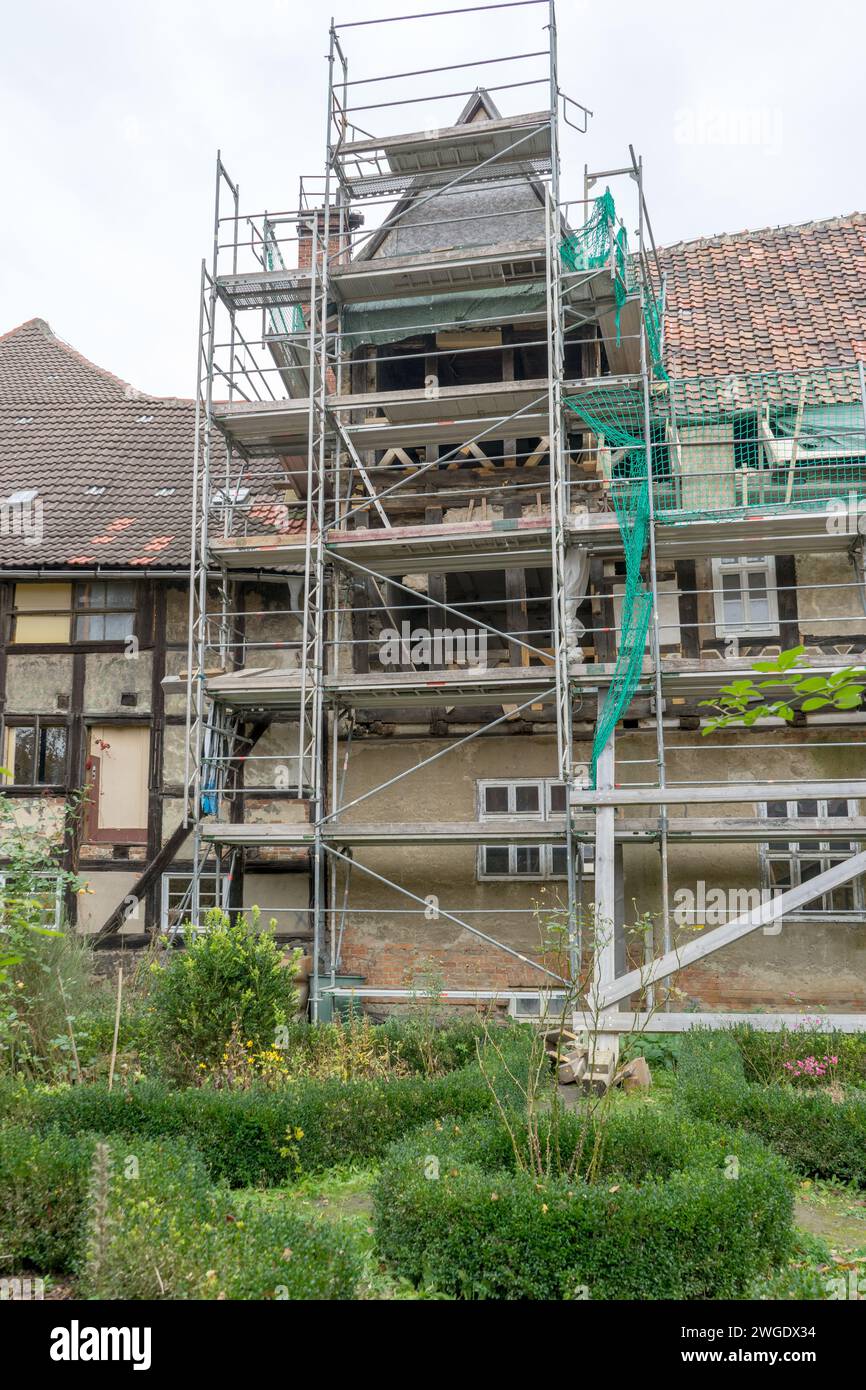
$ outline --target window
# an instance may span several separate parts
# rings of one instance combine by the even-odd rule
[[[14,590],[13,622],[11,639],[13,643],[68,643],[70,639],[72,588],[71,583],[15,583]]]
[[[124,641],[133,634],[135,621],[135,584],[131,581],[101,581],[76,585],[74,629],[74,640],[90,642],[99,641]]]
[[[768,842],[761,847],[764,887],[780,892],[804,883],[857,852],[860,845],[846,840],[828,837],[790,842]],[[767,818],[809,818],[832,822],[833,818],[856,816],[859,812],[857,800],[836,799],[820,800],[771,801],[761,806],[760,813]],[[788,917],[812,917],[819,914],[862,916],[864,909],[863,883],[861,879],[853,879],[792,913]]]
[[[74,585],[67,583],[20,583],[15,585],[12,643],[51,643],[124,641],[133,634],[135,625],[135,581],[108,581],[80,582]]]
[[[514,1017],[524,1019],[545,1019],[553,1022],[559,1019],[565,1006],[567,997],[564,992],[544,991],[536,994],[516,995],[511,1000],[510,1014]]]
[[[774,556],[758,557],[733,557],[712,560],[713,595],[717,638],[735,635],[752,636],[777,636],[779,629],[775,566]]]
[[[0,871],[0,900],[4,914],[18,904],[37,902],[41,908],[41,926],[53,930],[60,930],[62,923],[63,893],[63,878],[59,874],[48,872],[40,872],[32,875],[32,889],[24,894],[6,895],[6,874]]]
[[[66,780],[66,765],[68,730],[65,725],[53,724],[37,717],[27,722],[6,727],[4,765],[12,776],[6,778],[7,784],[22,786],[63,786]]]
[[[489,822],[512,820],[537,820],[541,822],[563,820],[566,812],[566,790],[564,784],[551,779],[521,779],[508,781],[491,780],[479,782],[479,820]],[[567,875],[567,850],[565,845],[520,844],[491,844],[479,846],[477,871],[479,879],[525,879],[534,880],[565,879]],[[584,872],[592,872],[592,848],[584,845]]]
[[[175,930],[188,920],[191,914],[192,902],[192,874],[188,872],[172,872],[162,875],[161,930],[167,932]],[[202,875],[199,882],[199,899],[200,909],[205,912],[218,906],[216,879],[213,875]]]

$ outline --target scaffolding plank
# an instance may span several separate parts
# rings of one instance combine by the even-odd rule
[[[347,304],[470,290],[503,288],[532,281],[543,281],[546,273],[545,245],[541,239],[534,239],[472,248],[453,248],[418,254],[359,259],[331,268],[328,287],[336,301]]]
[[[325,698],[342,707],[356,706],[366,709],[462,705],[489,706],[520,704],[535,700],[540,704],[552,701],[554,676],[550,665],[533,666],[404,671],[388,671],[364,673],[342,673],[324,678]],[[299,668],[255,667],[209,677],[205,683],[205,693],[215,703],[230,709],[299,709],[302,692],[302,674]],[[165,693],[186,693],[186,680],[174,675],[163,679]]]
[[[410,185],[415,189],[440,186],[470,172],[480,181],[513,176],[517,169],[538,173],[549,169],[551,157],[551,112],[543,111],[404,134],[388,135],[346,142],[337,149],[336,159],[342,179],[356,198],[399,191]]]

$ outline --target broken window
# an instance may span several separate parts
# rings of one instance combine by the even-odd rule
[[[70,639],[72,596],[72,585],[68,583],[15,583],[14,590],[11,642],[16,643],[56,643],[67,644]]]
[[[11,639],[13,643],[50,643],[127,641],[135,631],[136,586],[134,581],[114,580],[71,583],[19,583],[15,585]]]
[[[88,841],[127,844],[146,843],[148,818],[150,729],[145,724],[129,725],[110,724],[90,727],[87,768],[88,778]]]
[[[66,779],[68,729],[65,725],[49,723],[38,716],[28,722],[7,726],[4,765],[10,775],[6,777],[6,783],[18,786],[64,786]]]
[[[770,819],[809,819],[821,822],[821,837],[787,842],[767,842],[762,847],[763,886],[776,894],[810,881],[832,866],[857,853],[859,846],[856,842],[832,837],[832,819],[859,816],[859,804],[856,800],[834,799],[782,800],[770,801],[760,806],[760,814]],[[862,878],[855,878],[841,885],[786,916],[795,918],[819,915],[862,915],[864,910],[864,891]]]

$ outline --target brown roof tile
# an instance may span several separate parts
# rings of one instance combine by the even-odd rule
[[[667,278],[665,325],[665,361],[672,377],[805,370],[812,368],[850,366],[866,359],[866,213],[855,213],[824,221],[732,234],[680,243],[661,249],[658,256]]]

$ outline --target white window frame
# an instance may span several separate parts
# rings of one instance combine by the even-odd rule
[[[749,556],[717,557],[712,559],[712,581],[716,638],[736,637],[771,637],[779,635],[778,597],[775,560],[774,555],[764,556]],[[749,573],[763,573],[766,585],[769,619],[766,623],[751,622],[749,618],[750,602],[747,580]],[[739,577],[744,619],[743,623],[729,624],[724,615],[723,576],[733,574]]]
[[[51,905],[46,907],[42,926],[51,930],[59,931],[62,927],[64,878],[61,874],[49,871],[33,873],[34,880],[45,880],[49,886],[53,884],[53,913]],[[0,900],[5,903],[6,871],[0,871]]]
[[[803,883],[801,871],[803,861],[820,861],[822,871],[839,862],[856,854],[861,847],[859,843],[845,841],[845,849],[830,847],[842,840],[843,835],[827,835],[817,836],[818,848],[801,848],[802,842],[795,840],[784,842],[762,842],[760,851],[762,886],[771,892],[775,886],[771,874],[771,863],[782,862],[789,866],[791,888]],[[786,919],[835,918],[850,921],[866,919],[866,890],[862,876],[843,886],[852,889],[855,907],[847,910],[824,906],[822,901],[815,901],[798,910],[785,914]],[[806,798],[787,799],[779,797],[770,801],[786,801],[788,819],[799,819],[798,803]],[[817,799],[818,817],[826,822],[829,830],[834,818],[828,814],[828,799]],[[856,799],[832,798],[832,800],[847,800],[847,816],[852,817],[859,816],[859,803]],[[768,815],[768,803],[759,803],[759,815],[766,820],[778,819]]]
[[[170,921],[172,906],[172,880],[182,880],[186,892],[193,878],[192,870],[170,870],[162,874],[161,885],[160,929],[164,933],[179,929],[182,923]],[[208,911],[211,907],[223,905],[218,901],[215,878],[212,874],[203,874],[200,880],[200,902]],[[214,898],[214,903],[209,903],[208,894]]]
[[[553,788],[563,786],[562,782],[555,778],[494,778],[479,780],[477,784],[477,819],[483,823],[505,823],[518,821],[565,822],[565,811],[556,812],[551,809]],[[549,844],[521,845],[491,845],[479,844],[477,854],[476,874],[478,881],[542,882],[547,881],[565,881],[568,874],[553,872],[554,851],[565,846]],[[537,787],[539,810],[535,812],[518,812],[515,808],[517,787]],[[487,789],[492,787],[506,788],[508,793],[508,810],[503,812],[488,812],[485,805]],[[488,872],[486,868],[486,852],[488,848],[507,849],[509,870],[500,873]],[[539,854],[539,871],[532,873],[518,872],[516,867],[517,853],[523,849],[536,849]],[[584,877],[594,871],[592,858],[586,859],[586,850],[593,847],[584,846]]]

